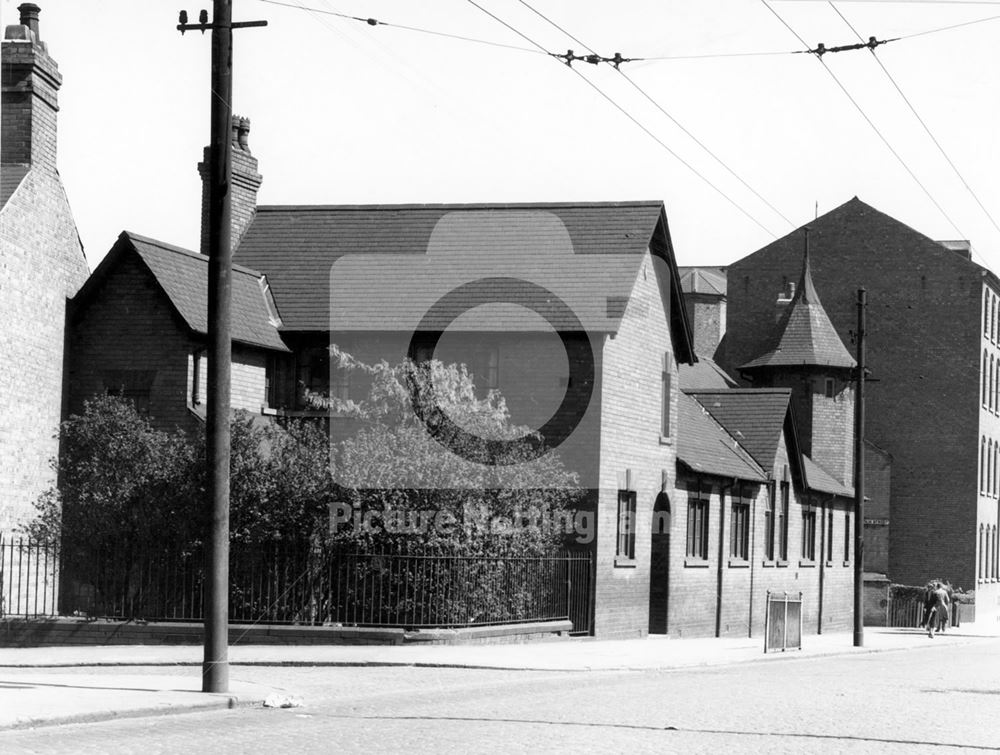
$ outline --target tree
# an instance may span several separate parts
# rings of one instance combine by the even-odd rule
[[[547,452],[538,433],[512,423],[505,401],[497,390],[479,398],[472,377],[463,365],[446,365],[438,361],[366,364],[334,346],[332,353],[340,368],[365,375],[371,384],[366,397],[358,402],[310,395],[312,402],[335,410],[340,416],[360,421],[360,429],[334,441],[332,459],[335,475],[351,508],[351,520],[338,529],[334,537],[370,544],[414,543],[459,548],[464,553],[518,552],[527,555],[544,554],[563,544],[572,521],[570,508],[580,495],[576,474],[566,469],[555,452]]]

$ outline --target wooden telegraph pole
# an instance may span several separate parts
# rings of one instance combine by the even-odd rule
[[[864,535],[864,450],[865,404],[864,392],[866,379],[865,320],[867,300],[865,288],[860,288],[857,293],[858,320],[856,349],[857,353],[855,424],[855,481],[854,562],[854,612],[853,645],[861,648],[864,643],[863,606]]]
[[[186,11],[181,11],[178,27],[182,34],[187,30],[212,31],[211,74],[211,132],[209,166],[208,252],[209,258],[208,293],[208,355],[206,428],[207,494],[207,569],[204,614],[204,651],[202,688],[204,692],[227,692],[229,684],[228,653],[228,605],[230,454],[231,330],[231,207],[232,29],[267,25],[266,21],[232,23],[231,0],[214,0],[212,23],[208,22],[207,11],[201,10],[198,24],[189,24]]]

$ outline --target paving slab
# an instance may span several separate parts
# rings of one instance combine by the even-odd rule
[[[0,669],[0,730],[89,722],[119,718],[140,717],[229,708],[239,705],[260,704],[274,690],[260,685],[233,682],[228,693],[201,693],[201,679],[197,670],[184,674],[102,674],[60,673],[56,670]]]

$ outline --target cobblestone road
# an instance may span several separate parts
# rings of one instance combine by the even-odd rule
[[[123,752],[175,753],[180,752],[433,752],[604,751],[710,753],[788,752],[793,753],[1000,752],[1000,641],[991,640],[959,647],[928,647],[915,650],[862,655],[795,659],[709,668],[651,672],[534,672],[417,668],[233,668],[232,678],[278,686],[304,699],[306,707],[282,710],[256,708],[38,729],[0,734],[0,752]]]

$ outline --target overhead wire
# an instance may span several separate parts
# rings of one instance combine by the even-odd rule
[[[795,228],[796,224],[756,190],[723,160],[671,114],[664,107],[622,70],[618,66],[614,66],[615,70],[638,92],[714,160],[758,199],[787,223],[790,227]],[[563,27],[547,16],[539,11],[525,0],[518,0],[519,3],[538,16],[581,46],[593,52],[593,48],[572,34]]]
[[[584,82],[646,134],[675,159],[710,187],[746,217],[772,237],[778,237],[775,233],[707,177],[681,156],[609,95],[574,67],[569,66],[572,71]],[[474,0],[467,0],[467,2],[511,31],[539,49],[548,52],[545,47],[478,3]],[[584,44],[570,35],[568,36],[579,44]]]
[[[539,54],[540,50],[519,46],[496,42],[489,40],[423,28],[383,21],[373,18],[368,18],[350,15],[332,10],[309,7],[279,0],[257,0],[263,3],[338,17],[347,20],[357,21],[372,26],[382,26],[474,43],[500,48]]]
[[[868,115],[832,70],[820,56],[815,56],[840,89],[879,138],[908,174],[952,227],[961,237],[966,238],[965,235],[927,188]],[[763,5],[801,42],[808,48],[808,44],[770,5],[767,0],[760,0]]]
[[[923,118],[922,118],[877,54],[872,50],[873,57],[903,100],[955,174],[997,231],[1000,232],[1000,226],[969,184],[933,133]],[[861,39],[861,35],[831,0],[827,2],[846,25]]]

